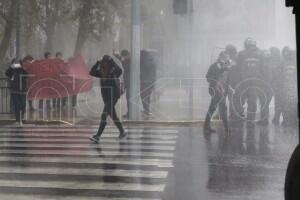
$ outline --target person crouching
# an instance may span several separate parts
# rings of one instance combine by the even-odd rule
[[[107,123],[107,119],[108,115],[111,117],[114,123],[119,130],[120,133],[119,138],[120,139],[126,138],[127,134],[124,130],[123,126],[116,113],[115,106],[121,95],[120,88],[118,84],[118,80],[122,74],[122,70],[110,56],[104,55],[101,61],[99,61],[91,68],[90,75],[95,77],[100,78],[101,92],[102,98],[104,102],[104,108],[101,116],[101,120],[97,134],[96,134],[89,138],[92,142],[98,143]]]
[[[21,64],[20,63],[17,59],[13,59],[10,66],[6,71],[6,75],[9,79],[10,84],[11,96],[13,103],[15,112],[16,122],[18,124],[22,125],[22,120],[26,110],[26,103],[27,83],[27,72],[23,69]]]

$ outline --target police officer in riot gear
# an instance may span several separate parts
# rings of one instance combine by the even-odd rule
[[[258,91],[258,95],[260,106],[260,121],[257,122],[258,125],[268,125],[269,121],[269,108],[273,95],[273,91],[271,86],[272,78],[272,73],[274,64],[273,61],[271,53],[269,50],[265,50],[264,52],[263,50],[263,59],[261,69],[262,79],[258,80],[257,84],[259,85]]]
[[[240,67],[242,79],[240,83],[239,82],[236,91],[235,98],[235,107],[237,112],[240,117],[243,117],[244,109],[244,105],[246,102],[248,106],[247,109],[247,119],[248,125],[253,125],[255,118],[257,109],[258,87],[257,81],[262,79],[261,73],[262,59],[261,52],[257,47],[256,42],[251,38],[247,38],[244,43],[245,49],[239,53],[237,60],[237,65]]]
[[[228,74],[230,70],[231,66],[230,59],[228,55],[224,52],[221,52],[221,53],[218,59],[215,63],[211,65],[207,73],[206,77],[209,84],[209,93],[211,96],[211,100],[208,111],[206,117],[204,127],[204,132],[207,133],[211,133],[215,132],[215,130],[211,128],[211,119],[213,115],[217,108],[218,107],[219,107],[220,115],[223,121],[224,127],[227,134],[229,131],[227,115],[227,111],[226,98],[228,91]]]
[[[297,77],[296,56],[296,52],[292,50],[288,47],[285,47],[282,52],[282,64],[283,92],[283,122],[282,124],[286,126],[297,126],[298,124],[298,111],[297,104],[298,100],[297,91]]]
[[[275,47],[271,47],[270,49],[271,55],[271,60],[273,68],[272,73],[272,78],[271,82],[274,98],[274,102],[275,112],[274,117],[272,121],[272,123],[278,125],[280,122],[280,118],[282,114],[284,105],[283,96],[282,97],[283,91],[283,84],[282,75],[283,71],[282,70],[281,57],[281,53],[279,48]]]

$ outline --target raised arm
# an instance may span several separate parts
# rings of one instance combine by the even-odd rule
[[[99,68],[100,64],[101,65],[100,61],[96,61],[98,62],[91,68],[93,69],[91,69],[89,74],[94,77],[101,78],[100,66]]]
[[[13,70],[10,66],[6,71],[5,73],[8,78],[11,78],[13,75]]]

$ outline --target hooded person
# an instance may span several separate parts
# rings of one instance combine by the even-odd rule
[[[215,132],[215,130],[211,128],[211,119],[213,115],[217,108],[218,106],[221,118],[222,119],[225,130],[226,133],[230,132],[229,131],[227,115],[227,110],[226,99],[228,92],[229,81],[228,76],[229,72],[231,68],[230,58],[229,57],[225,52],[221,52],[218,59],[215,63],[211,65],[207,73],[206,77],[209,84],[209,93],[211,97],[211,100],[208,111],[206,115],[204,126],[204,132],[207,133],[211,133]]]
[[[100,79],[101,94],[104,103],[104,107],[103,111],[101,115],[101,119],[99,127],[97,134],[93,135],[90,140],[96,143],[98,143],[107,123],[107,117],[110,116],[118,129],[120,133],[118,138],[121,139],[126,138],[127,134],[124,130],[123,126],[116,113],[115,106],[119,99],[122,94],[119,78],[122,76],[122,67],[118,66],[112,57],[108,55],[104,55],[101,61],[99,61],[91,68],[90,75]]]
[[[6,71],[6,75],[9,79],[10,88],[11,96],[14,108],[16,120],[16,123],[21,125],[22,124],[22,120],[24,116],[26,109],[26,105],[27,85],[27,73],[23,68],[21,64],[17,59],[13,59],[10,66]]]

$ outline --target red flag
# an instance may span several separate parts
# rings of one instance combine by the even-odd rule
[[[69,59],[67,63],[60,59],[47,59],[35,61],[31,63],[29,62],[24,63],[24,69],[28,72],[29,76],[28,83],[28,99],[32,100],[35,99],[45,99],[60,98],[75,95],[79,93],[83,93],[89,91],[92,87],[92,78],[89,74],[87,67],[82,56],[78,55]]]

